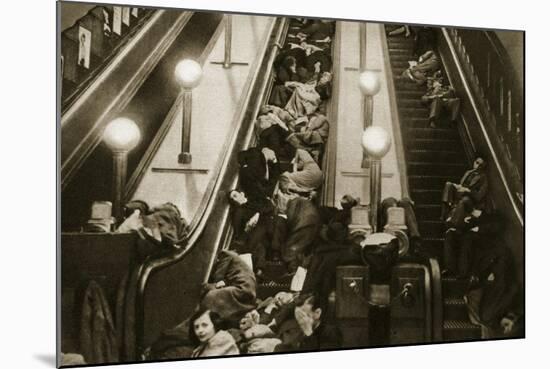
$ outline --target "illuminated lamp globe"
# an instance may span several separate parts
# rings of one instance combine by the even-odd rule
[[[130,119],[121,117],[110,122],[105,129],[103,136],[105,142],[109,147],[112,150],[116,152],[129,151],[133,149],[139,143],[141,136],[140,130],[135,122]]]
[[[197,86],[200,82],[202,75],[202,68],[199,63],[193,60],[189,59],[184,59],[178,63],[175,69],[175,73],[177,79],[184,89],[190,90]]]
[[[380,88],[380,80],[377,72],[367,70],[361,73],[359,79],[359,87],[363,95],[368,96],[374,96],[379,92]]]
[[[391,138],[386,130],[378,126],[371,126],[366,129],[363,133],[362,138],[362,144],[363,148],[368,155],[376,159],[379,159],[385,156],[389,150],[391,146]]]

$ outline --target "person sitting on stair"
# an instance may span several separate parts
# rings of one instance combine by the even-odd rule
[[[474,208],[484,210],[486,206],[487,195],[488,191],[488,179],[486,173],[487,162],[482,155],[477,154],[473,164],[473,167],[464,174],[459,184],[450,182],[446,182],[443,192],[442,199],[442,209],[441,220],[448,222],[448,226],[453,227],[460,227],[467,213],[466,208]]]
[[[458,116],[460,105],[460,99],[456,97],[454,88],[449,85],[444,85],[441,71],[437,71],[432,77],[428,77],[427,84],[427,92],[421,97],[421,101],[425,104],[430,106],[429,121],[429,128],[435,128],[439,120],[442,110],[444,109],[450,113],[450,122],[455,122]]]

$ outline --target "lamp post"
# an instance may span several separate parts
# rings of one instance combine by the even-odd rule
[[[359,81],[359,87],[362,94],[364,98],[363,103],[363,112],[364,130],[372,126],[373,120],[373,96],[379,92],[380,88],[380,82],[379,78],[378,73],[370,70],[366,70],[360,74]],[[369,164],[367,158],[364,154],[361,167],[367,169]]]
[[[191,123],[192,119],[192,89],[196,87],[200,82],[202,75],[202,67],[196,61],[188,59],[184,59],[177,64],[175,71],[176,77],[182,87],[183,92],[182,115],[182,126],[181,149],[180,153],[178,156],[178,163],[183,164],[190,164],[192,160],[190,149]]]
[[[378,126],[371,126],[366,128],[362,136],[362,146],[365,153],[369,155],[370,161],[370,212],[371,222],[374,232],[378,232],[378,221],[377,216],[378,210],[378,206],[381,200],[381,160],[387,153],[391,146],[391,138],[386,130]]]
[[[114,215],[117,220],[121,219],[122,211],[122,205],[124,189],[126,184],[127,166],[127,158],[128,152],[135,148],[140,141],[141,135],[139,128],[135,122],[127,118],[121,117],[110,122],[106,127],[104,131],[103,138],[108,147],[112,150],[113,156],[113,175],[112,182]]]

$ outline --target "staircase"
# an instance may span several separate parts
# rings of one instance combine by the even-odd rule
[[[421,97],[426,93],[426,87],[400,77],[402,73],[408,66],[408,61],[417,59],[412,53],[414,42],[412,37],[406,38],[402,36],[388,36],[387,40],[403,137],[409,185],[410,195],[415,204],[415,210],[422,239],[421,253],[442,260],[445,225],[440,219],[441,213],[441,192],[446,181],[458,182],[467,168],[467,160],[457,127],[446,120],[443,114],[436,128],[428,128],[429,107],[422,104]],[[466,305],[462,298],[467,288],[467,282],[451,278],[444,278],[442,282],[443,304],[443,341],[456,341],[480,339],[480,329],[469,322]]]

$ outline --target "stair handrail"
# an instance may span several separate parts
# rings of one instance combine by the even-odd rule
[[[494,126],[496,118],[489,108],[487,110],[487,103],[479,89],[479,79],[475,77],[474,71],[469,58],[465,52],[465,47],[463,43],[459,41],[458,35],[455,30],[451,30],[445,27],[441,27],[441,32],[450,49],[451,55],[457,67],[461,81],[465,87],[466,94],[471,103],[478,122],[497,170],[506,192],[512,205],[517,218],[522,227],[524,226],[523,214],[517,203],[523,204],[523,200],[514,195],[507,177],[503,165],[502,160],[497,153],[486,126],[491,121]],[[484,101],[485,105],[483,107],[475,101]],[[468,66],[468,71],[465,70],[465,66]]]
[[[239,129],[234,129],[222,150],[221,158],[212,172],[217,174],[212,177],[206,189],[205,194],[189,227],[188,235],[184,242],[186,246],[169,255],[156,258],[149,257],[137,269],[135,307],[138,312],[143,304],[144,294],[148,279],[152,273],[182,260],[193,250],[203,231],[207,222],[211,215],[216,201],[216,196],[221,189],[222,179],[226,176],[232,151],[243,148],[238,146],[237,139],[239,135]],[[262,104],[265,103],[265,94],[251,96],[255,89],[251,87],[242,101],[239,115],[233,120],[233,126],[249,123],[245,134],[244,145],[246,148],[254,138],[254,122]],[[285,35],[288,28],[288,20],[284,18],[278,18],[271,24],[272,34],[275,32],[274,40],[267,62],[259,62],[256,69],[254,79],[258,80],[258,74],[263,64],[272,66],[278,53],[281,38]],[[262,77],[259,91],[266,91],[273,81],[273,73],[265,73]],[[206,277],[208,277],[215,261],[215,252],[209,263]],[[229,216],[229,203],[222,217],[227,220]],[[220,229],[218,238],[228,240],[223,235],[226,230]],[[239,174],[235,173],[232,184],[236,185]],[[251,117],[251,122],[243,122],[247,115]],[[269,42],[267,42],[263,50],[267,49]],[[273,70],[270,66],[269,71]],[[140,313],[135,314],[139,317]]]

